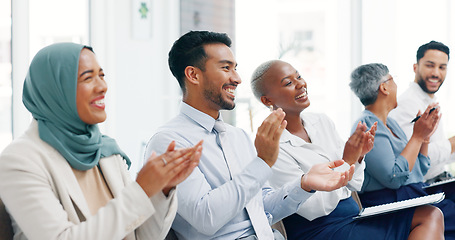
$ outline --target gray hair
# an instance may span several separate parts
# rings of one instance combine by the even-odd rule
[[[258,66],[254,71],[251,78],[251,88],[256,98],[260,100],[261,97],[264,96],[265,92],[264,85],[264,75],[270,68],[273,64],[280,61],[281,60],[271,60],[266,62],[265,62]]]
[[[380,63],[372,63],[359,66],[351,73],[351,81],[349,85],[351,89],[360,100],[364,106],[372,104],[376,101],[378,94],[378,90],[380,85],[389,72],[388,67]]]

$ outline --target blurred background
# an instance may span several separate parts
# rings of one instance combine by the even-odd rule
[[[103,133],[116,138],[120,146],[133,160],[132,175],[142,167],[144,146],[156,129],[178,113],[181,93],[176,80],[172,77],[167,64],[167,54],[173,42],[180,36],[190,30],[207,30],[227,33],[233,40],[232,48],[238,62],[238,71],[243,81],[236,93],[236,107],[233,111],[223,112],[223,117],[232,124],[244,129],[253,139],[256,130],[269,111],[253,97],[249,84],[251,73],[262,62],[273,59],[282,59],[293,64],[307,82],[311,105],[307,111],[326,113],[335,123],[340,135],[347,140],[353,122],[364,108],[351,92],[348,85],[350,72],[361,64],[379,62],[387,65],[398,86],[398,94],[404,91],[414,78],[413,65],[416,61],[416,51],[419,46],[432,40],[441,41],[454,50],[455,44],[455,3],[449,0],[227,0],[220,1],[204,0],[19,0],[1,0],[0,5],[0,151],[16,137],[23,133],[30,123],[31,116],[22,104],[22,86],[30,61],[39,49],[52,43],[69,41],[93,46],[99,62],[105,71],[109,89],[106,102],[107,121],[100,125]],[[444,112],[443,120],[448,137],[455,134],[455,95],[450,93],[455,89],[453,63],[450,62],[445,83],[437,94]]]

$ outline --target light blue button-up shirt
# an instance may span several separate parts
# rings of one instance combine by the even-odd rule
[[[171,141],[176,141],[177,148],[194,146],[199,140],[204,140],[202,154],[199,165],[187,179],[178,186],[178,211],[172,227],[180,239],[233,239],[254,234],[253,227],[244,206],[250,201],[258,201],[264,208],[264,212],[272,224],[289,215],[295,213],[302,202],[312,195],[300,188],[300,177],[279,189],[273,191],[267,184],[267,180],[272,174],[270,167],[261,159],[257,157],[256,151],[247,134],[241,129],[226,124],[226,133],[230,142],[230,146],[236,150],[233,154],[238,160],[238,164],[243,171],[232,176],[224,159],[222,150],[216,142],[216,135],[212,130],[216,120],[204,113],[197,110],[185,103],[182,103],[179,115],[163,126],[159,128],[147,145],[146,158],[154,151],[159,154],[164,152]]]
[[[425,179],[423,178],[430,166],[430,158],[419,153],[412,171],[409,168],[408,162],[401,154],[408,142],[406,135],[395,120],[389,117],[387,119],[387,126],[374,114],[368,110],[364,110],[360,118],[355,123],[360,121],[365,122],[369,129],[376,122],[378,122],[377,129],[375,136],[373,149],[367,154],[364,159],[366,166],[364,174],[364,180],[361,192],[365,192],[386,189],[396,189],[408,184],[421,182]],[[389,127],[397,137],[394,136],[388,129]],[[352,128],[351,133],[355,130],[356,123]]]

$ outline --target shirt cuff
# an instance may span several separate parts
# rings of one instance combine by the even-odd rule
[[[397,159],[396,164],[397,166],[393,168],[392,173],[392,178],[399,178],[410,175],[409,166],[409,165],[407,161],[403,156],[399,155]],[[403,182],[404,184],[404,181]]]
[[[364,158],[361,162],[360,164],[357,160],[354,165],[355,165],[355,172],[360,171],[358,170],[363,171],[365,170],[365,163]]]
[[[344,172],[348,170],[349,170],[350,166],[347,162],[344,162],[341,166],[334,168],[334,171],[340,172]],[[357,160],[355,164],[359,162]]]
[[[137,228],[153,214],[156,212],[155,205],[151,204],[150,200],[146,194],[138,183],[134,181],[126,186],[122,191],[122,194],[118,197],[117,201],[121,201],[123,206],[129,206],[128,211],[128,216],[124,220],[129,223],[125,228],[125,232],[130,232]]]
[[[168,209],[173,199],[176,192],[176,187],[169,192],[169,193],[167,197],[164,195],[162,191],[159,192],[151,197],[150,198],[151,202],[152,200],[153,206],[157,209]]]
[[[140,185],[135,181],[133,181],[133,182],[129,184],[130,185],[123,190],[123,191],[127,191],[130,192],[126,195],[130,196],[134,196],[133,199],[136,199],[137,203],[136,205],[142,205],[150,207],[150,199]],[[155,210],[155,209],[152,205],[150,209],[153,213]],[[164,194],[162,194],[163,196],[164,198]],[[160,193],[156,194],[157,195]],[[133,192],[134,190],[134,194]]]
[[[309,192],[308,192],[301,188],[301,177],[300,177],[287,185],[288,191],[287,198],[291,199],[296,202],[302,202],[312,196],[315,191]]]

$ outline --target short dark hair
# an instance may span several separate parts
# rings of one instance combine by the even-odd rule
[[[185,92],[185,82],[184,84],[185,75],[184,71],[187,66],[193,66],[205,71],[205,64],[208,56],[204,49],[204,45],[215,43],[222,43],[231,48],[231,40],[226,33],[221,33],[206,31],[190,31],[182,36],[177,40],[174,43],[168,55],[168,63],[172,73],[179,83],[179,84],[184,94]]]
[[[253,93],[258,100],[261,101],[261,97],[265,95],[265,79],[264,75],[268,72],[273,65],[278,62],[281,62],[281,60],[271,60],[266,62],[265,62],[258,66],[254,71],[251,78],[251,88],[253,92]]]
[[[450,56],[450,52],[449,47],[444,44],[440,42],[435,41],[431,41],[427,43],[422,45],[418,48],[416,56],[417,60],[417,64],[419,61],[424,55],[427,50],[438,50],[443,52],[447,54],[449,60]]]

